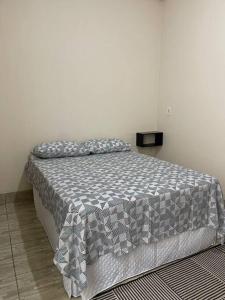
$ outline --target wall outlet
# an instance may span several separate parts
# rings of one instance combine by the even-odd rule
[[[173,111],[172,112],[172,107],[170,106],[168,106],[166,110],[166,114],[169,116],[172,115]]]

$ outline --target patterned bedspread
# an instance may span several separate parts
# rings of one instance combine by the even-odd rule
[[[155,242],[183,232],[189,230],[194,230],[204,226],[210,227],[217,230],[223,235],[225,231],[225,221],[224,202],[220,185],[216,178],[148,156],[129,151],[123,152],[54,159],[40,159],[31,155],[26,166],[26,173],[30,181],[38,191],[44,205],[53,215],[59,235],[59,244],[54,259],[56,265],[62,274],[72,279],[80,292],[87,286],[86,265],[92,263],[100,256],[110,253],[114,255],[125,255],[139,245]]]

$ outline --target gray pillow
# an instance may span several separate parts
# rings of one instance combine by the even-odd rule
[[[131,151],[131,146],[130,144],[125,142],[122,140],[114,138],[109,138],[107,139],[94,139],[88,140],[85,142],[84,143],[85,149],[89,151],[92,155],[93,154],[107,153],[114,152]]]
[[[71,141],[53,141],[55,142],[43,143],[35,146],[33,149],[32,153],[36,156],[40,158],[55,158],[66,157],[81,156],[90,154],[89,150],[88,149],[84,147],[84,143],[80,143]]]

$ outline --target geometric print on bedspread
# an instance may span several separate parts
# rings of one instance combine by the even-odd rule
[[[152,243],[189,230],[193,230],[206,226],[218,230],[222,236],[225,232],[225,222],[224,201],[220,185],[217,179],[211,176],[151,157],[133,152],[121,152],[84,156],[41,160],[31,155],[26,166],[27,177],[38,191],[45,207],[50,210],[53,215],[59,235],[59,244],[54,259],[56,265],[62,274],[70,278],[81,292],[87,285],[86,266],[94,262],[100,256],[110,253],[114,255],[125,255],[139,245]]]

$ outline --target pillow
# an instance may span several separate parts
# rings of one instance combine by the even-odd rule
[[[91,154],[95,154],[106,153],[115,152],[130,151],[131,149],[131,145],[119,139],[113,138],[109,139],[92,139],[85,142],[84,145],[87,151],[88,150]]]
[[[53,141],[55,142],[43,143],[35,146],[32,152],[34,155],[40,158],[57,158],[64,157],[81,156],[90,154],[90,152],[85,148],[83,143],[79,143],[70,141]]]

